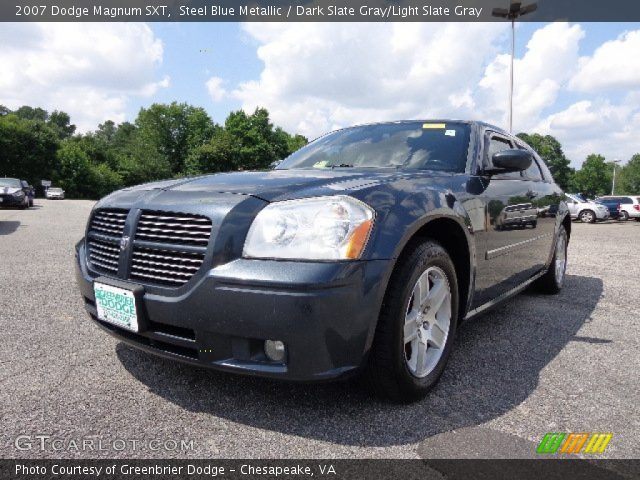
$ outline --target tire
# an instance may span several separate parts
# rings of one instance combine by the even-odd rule
[[[628,221],[629,220],[629,216],[628,212],[624,211],[621,211],[620,214],[620,220],[624,221]]]
[[[567,258],[568,236],[565,227],[561,225],[556,239],[554,255],[550,265],[546,273],[533,284],[537,291],[547,294],[556,294],[560,292],[564,284],[566,274]]]
[[[594,212],[590,210],[584,210],[579,213],[578,218],[584,223],[595,223],[596,219],[596,216]]]
[[[422,399],[440,378],[450,354],[455,335],[459,304],[457,280],[454,266],[448,254],[440,244],[431,240],[411,245],[394,270],[386,293],[365,372],[365,379],[371,389],[378,397],[400,403],[406,403]],[[424,301],[416,304],[421,287]]]

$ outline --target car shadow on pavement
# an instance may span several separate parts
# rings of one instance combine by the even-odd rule
[[[424,400],[410,405],[394,405],[373,398],[355,381],[320,384],[294,384],[250,377],[238,376],[192,367],[162,359],[129,347],[121,342],[115,352],[126,369],[154,393],[189,411],[202,412],[253,427],[339,444],[378,447],[416,443],[443,432],[479,425],[506,413],[524,401],[537,387],[540,373],[570,341],[586,341],[585,336],[576,336],[582,325],[589,320],[602,294],[603,288],[602,279],[568,274],[563,292],[555,297],[526,293],[518,296],[460,328],[450,361],[440,382]]]
[[[0,235],[7,235],[11,234],[16,231],[19,227],[21,222],[17,221],[8,221],[0,220]]]

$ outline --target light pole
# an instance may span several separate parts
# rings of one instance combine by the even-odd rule
[[[514,67],[515,45],[515,23],[516,19],[527,14],[537,10],[537,3],[533,3],[523,6],[521,2],[511,1],[509,9],[499,8],[494,8],[492,12],[492,16],[511,20],[512,32],[512,37],[510,71],[509,110],[509,132],[512,133],[513,123],[513,100],[514,78]]]
[[[611,194],[612,196],[615,195],[615,185],[616,169],[616,165],[621,162],[620,161],[619,159],[615,159],[617,160],[613,160],[613,170],[612,189]]]

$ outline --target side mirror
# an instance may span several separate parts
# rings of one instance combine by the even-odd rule
[[[513,149],[496,152],[492,157],[492,167],[488,173],[498,173],[517,172],[525,170],[529,168],[534,160],[532,156],[527,150]]]

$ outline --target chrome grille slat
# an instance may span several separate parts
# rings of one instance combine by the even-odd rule
[[[104,232],[116,236],[122,236],[126,219],[129,211],[112,209],[100,209],[95,212],[92,218],[89,226],[89,230],[93,230],[99,232]]]
[[[101,262],[105,262],[109,264],[114,265],[117,271],[117,269],[118,261],[95,253],[90,253],[90,258],[94,259]]]
[[[187,230],[173,229],[167,229],[157,228],[142,226],[138,226],[138,234],[141,230],[145,232],[149,232],[166,233],[170,233],[176,235],[182,235],[182,234],[191,236],[198,235],[202,236],[208,239],[209,235],[209,232],[191,231]]]
[[[88,259],[95,270],[112,275],[117,275],[120,256],[120,250],[118,242],[123,233],[126,219],[129,211],[120,209],[100,209],[95,211],[90,221],[89,228],[90,235],[87,241]],[[113,237],[113,241],[108,241],[104,239],[106,237]],[[102,238],[95,238],[98,236],[102,236]]]
[[[208,218],[195,216],[191,217],[169,216],[163,216],[157,215],[150,213],[144,213],[142,218],[147,219],[165,220],[178,221],[186,221],[190,223],[201,223],[206,224],[210,226],[211,222]]]
[[[201,264],[202,260],[198,258],[190,258],[186,257],[182,258],[158,253],[153,254],[139,251],[134,252],[134,256],[148,257],[157,259],[168,260],[166,261],[189,262]]]
[[[206,247],[209,243],[212,227],[211,220],[202,216],[183,213],[143,211],[140,216],[136,229],[131,262],[131,278],[160,284],[165,286],[176,287],[182,286],[192,278],[201,268],[205,253],[204,249],[199,253],[185,252],[178,249],[185,248]],[[135,241],[144,242],[144,245],[136,244]]]

